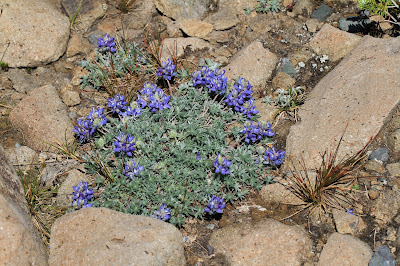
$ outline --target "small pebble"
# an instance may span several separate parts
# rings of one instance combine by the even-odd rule
[[[215,225],[213,224],[209,224],[208,226],[207,224],[207,229],[213,230],[215,227]]]
[[[379,192],[375,190],[370,190],[369,189],[368,194],[370,198],[370,199],[374,200],[378,198],[379,196]]]

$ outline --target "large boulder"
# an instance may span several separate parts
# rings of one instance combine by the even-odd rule
[[[272,219],[266,219],[260,221],[255,224],[247,223],[243,223],[225,227],[213,233],[209,242],[215,249],[215,253],[222,253],[232,265],[302,265],[310,254],[312,247],[312,242],[305,230],[299,227],[286,225]]]
[[[0,8],[3,12],[0,18],[0,55],[4,55],[2,61],[6,62],[11,67],[35,67],[42,64],[46,64],[55,61],[61,57],[66,50],[70,29],[70,24],[69,19],[54,6],[43,0],[30,1],[20,0],[2,0],[0,3]]]
[[[53,143],[55,140],[65,144],[65,138],[70,142],[73,138],[73,134],[72,132],[73,126],[67,114],[67,109],[64,103],[60,99],[55,88],[51,85],[47,85],[33,90],[10,112],[9,119],[15,128],[19,130],[23,133],[29,147],[35,150],[47,150],[51,147],[44,142]]]
[[[0,145],[0,262],[10,265],[47,265],[47,254],[35,227],[28,213],[28,209],[24,195],[24,191],[17,175],[5,156],[4,149]]]
[[[298,158],[302,156],[307,167],[313,169],[319,167],[321,160],[320,154],[326,150],[333,152],[342,134],[345,134],[336,158],[341,159],[346,155],[354,154],[364,147],[371,137],[377,135],[387,118],[400,101],[400,80],[398,76],[398,70],[400,59],[400,38],[384,39],[379,39],[366,36],[354,50],[346,57],[329,73],[319,82],[310,94],[304,105],[300,107],[299,115],[301,122],[291,127],[287,140],[287,154],[292,155]]]
[[[50,253],[49,264],[54,265],[163,265],[185,265],[185,260],[182,234],[171,224],[149,217],[133,215],[123,213],[104,208],[87,208],[67,214],[56,220],[51,231]]]

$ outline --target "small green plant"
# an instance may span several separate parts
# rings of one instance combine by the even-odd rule
[[[400,17],[400,1],[398,0],[358,0],[357,3],[358,3],[358,7],[362,10],[367,10],[369,11],[373,14],[379,15],[385,18],[388,18],[388,21],[394,24],[395,24],[399,25]]]
[[[31,168],[26,170],[22,169],[18,170],[17,173],[20,178],[24,191],[28,207],[29,213],[35,226],[40,233],[43,243],[47,246],[49,245],[51,224],[59,217],[63,215],[66,211],[66,209],[53,206],[53,199],[57,194],[57,189],[52,187],[45,187],[41,184],[40,179],[44,168],[43,166],[35,167],[31,166]]]
[[[372,142],[373,138],[359,151],[355,154],[344,158],[337,162],[337,157],[338,151],[343,139],[342,135],[335,150],[329,154],[326,150],[321,156],[322,160],[319,168],[314,171],[316,174],[311,177],[310,172],[307,168],[304,161],[299,161],[298,164],[302,169],[298,170],[295,165],[291,162],[290,170],[291,174],[286,177],[287,182],[283,183],[292,193],[304,202],[304,207],[301,211],[308,209],[310,210],[310,214],[314,211],[319,208],[326,211],[329,207],[334,208],[338,208],[346,210],[355,205],[355,200],[351,193],[357,186],[355,174],[356,170],[362,166],[361,161],[365,158],[367,149]]]
[[[2,61],[0,61],[0,68],[3,70],[7,70],[8,68],[8,64],[6,62]]]
[[[83,0],[80,0],[80,1],[77,8],[76,12],[70,17],[70,25],[72,26],[74,25],[77,18],[79,14],[82,7],[82,4]]]
[[[282,113],[286,113],[294,117],[296,121],[298,119],[297,115],[297,111],[300,105],[304,103],[305,99],[304,95],[302,91],[302,88],[298,86],[299,87],[291,87],[286,90],[280,89],[277,90],[277,96],[273,98],[266,96],[264,101],[267,105],[270,104],[276,106],[278,110],[275,115],[275,118],[279,116]]]
[[[279,2],[279,0],[257,0],[258,2],[254,8],[252,9],[248,7],[245,8],[245,14],[248,15],[253,11],[259,12],[263,13],[274,12],[276,13],[280,11]]]
[[[120,11],[124,13],[128,13],[130,8],[131,8],[134,3],[135,5],[136,0],[115,0],[116,6]]]

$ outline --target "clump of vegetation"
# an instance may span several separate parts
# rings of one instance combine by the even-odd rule
[[[394,24],[400,25],[399,23],[400,19],[400,1],[398,0],[358,0],[357,3],[358,3],[358,7],[362,10],[367,10],[371,12],[372,14],[379,15],[383,17],[388,19],[388,21]]]
[[[218,65],[209,60],[186,79],[176,71],[176,65],[171,61],[164,62],[156,69],[145,56],[138,59],[143,54],[137,46],[122,46],[112,50],[116,46],[111,42],[100,41],[95,63],[86,61],[83,65],[91,73],[84,78],[84,84],[91,83],[96,84],[96,76],[102,76],[101,82],[97,83],[98,87],[105,86],[111,97],[108,101],[108,109],[96,108],[84,119],[80,119],[74,130],[79,142],[89,151],[84,157],[89,173],[96,175],[96,196],[85,202],[96,207],[101,206],[128,213],[153,216],[179,226],[189,217],[202,217],[205,211],[210,214],[221,213],[225,203],[241,199],[252,189],[261,189],[263,184],[270,182],[269,171],[276,168],[283,162],[285,153],[273,147],[272,132],[270,123],[257,120],[257,112],[254,103],[252,87],[247,80],[240,78],[230,85],[222,70],[218,70]],[[114,90],[115,76],[122,77],[131,73],[136,73],[149,78],[159,78],[157,83],[145,82],[139,90],[132,92],[132,87],[126,87],[126,95]],[[112,65],[113,75],[106,71]],[[127,47],[130,53],[124,52]]]
[[[277,96],[273,98],[266,95],[264,102],[268,105],[269,104],[276,106],[278,110],[275,115],[275,119],[278,116],[283,113],[287,114],[291,117],[298,121],[297,111],[300,105],[304,103],[305,99],[302,88],[298,86],[299,87],[291,87],[286,90],[282,89],[277,89]]]
[[[49,245],[51,225],[56,219],[60,217],[66,212],[65,208],[54,206],[53,199],[57,194],[57,189],[54,187],[46,187],[39,181],[44,169],[44,166],[36,166],[32,165],[30,169],[19,169],[17,173],[21,181],[24,191],[29,213],[35,226],[40,234],[45,247]]]
[[[257,0],[258,3],[256,5],[253,9],[248,7],[245,8],[245,14],[248,15],[253,11],[259,12],[263,13],[274,12],[276,13],[280,11],[279,2],[278,0]]]
[[[115,4],[116,2],[116,6],[121,12],[125,13],[128,13],[130,9],[136,2],[136,0],[114,0]]]
[[[357,187],[355,173],[362,165],[360,162],[365,158],[367,149],[373,139],[370,140],[362,149],[352,156],[347,156],[337,162],[337,156],[339,148],[343,139],[343,134],[335,150],[329,153],[326,150],[321,156],[322,161],[320,167],[314,171],[315,175],[311,175],[305,164],[304,160],[297,163],[302,169],[297,169],[295,165],[291,161],[290,170],[291,174],[287,176],[285,186],[295,195],[304,202],[304,210],[308,209],[311,213],[317,209],[321,209],[326,211],[329,207],[347,210],[351,207],[355,205],[355,199],[351,193]]]

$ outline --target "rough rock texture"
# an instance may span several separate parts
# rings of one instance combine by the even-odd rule
[[[68,46],[66,51],[66,55],[67,57],[71,57],[79,54],[83,54],[86,55],[90,53],[91,49],[89,41],[81,36],[82,35],[75,34],[73,35],[72,35],[69,41]]]
[[[322,251],[320,257],[318,264],[320,266],[335,266],[339,265],[348,266],[363,266],[368,265],[373,253],[370,247],[364,242],[352,236],[348,235],[344,235],[337,233],[333,233],[329,238]]]
[[[174,19],[177,20],[182,18],[197,19],[199,20],[203,18],[211,1],[209,0],[154,0],[155,5],[158,10],[165,15]]]
[[[38,155],[35,151],[30,148],[26,146],[17,146],[19,147],[14,147],[6,150],[6,153],[9,160],[12,165],[17,166],[21,166],[21,169],[29,169],[29,165],[32,164],[36,163],[38,159]]]
[[[221,10],[227,7],[231,8],[237,15],[243,15],[244,13],[244,9],[247,7],[254,7],[258,3],[257,0],[219,0],[219,4],[218,5],[220,9]]]
[[[316,35],[310,42],[311,48],[318,54],[324,54],[328,55],[329,59],[334,62],[339,60],[346,56],[349,52],[355,48],[360,41],[361,41],[362,37],[340,30],[328,24],[325,24]]]
[[[1,0],[0,7],[3,11],[1,18],[0,29],[0,54],[4,54],[3,61],[8,63],[9,67],[33,67],[55,61],[65,52],[69,36],[70,24],[68,18],[53,6],[41,0],[34,1],[16,0]]]
[[[81,0],[61,0],[61,4],[67,13],[69,17],[73,17],[76,13],[79,8],[79,14],[76,19],[74,23],[75,30],[79,30],[85,32],[89,30],[93,25],[93,24],[104,16],[107,6],[105,0],[86,0],[82,1],[80,9],[79,7]]]
[[[123,265],[185,265],[184,251],[181,233],[171,224],[149,217],[126,214],[103,208],[86,208],[65,215],[57,220],[52,227],[49,264],[52,265],[104,265],[108,264]]]
[[[264,186],[260,192],[262,200],[267,204],[275,203],[300,205],[305,203],[302,201],[291,192],[282,185],[283,184],[277,183],[273,183],[275,184],[269,184]]]
[[[190,19],[185,19],[181,21],[180,22],[180,26],[181,30],[189,36],[194,37],[203,38],[213,30],[213,25],[209,23],[203,22],[198,20]]]
[[[239,20],[234,12],[232,8],[229,7],[219,8],[218,12],[214,13],[207,17],[204,21],[210,23],[214,26],[214,29],[219,31],[221,30],[225,30],[234,27],[239,21]]]
[[[48,145],[42,142],[43,141],[51,143],[55,140],[57,140],[61,143],[65,143],[65,137],[69,140],[73,139],[73,134],[72,132],[73,126],[67,114],[66,107],[60,99],[54,87],[50,85],[47,85],[34,90],[17,105],[11,112],[9,116],[10,121],[16,129],[20,130],[24,135],[27,145],[34,150],[50,149]]]
[[[385,39],[378,39],[366,36],[360,44],[333,70],[324,77],[316,86],[311,93],[312,97],[308,98],[305,103],[300,109],[299,114],[301,122],[291,127],[287,140],[287,154],[297,156],[302,155],[306,164],[309,168],[317,168],[320,164],[320,154],[326,150],[331,151],[336,147],[341,135],[345,133],[337,158],[341,159],[347,154],[353,154],[360,150],[368,141],[372,137],[378,133],[390,113],[400,100],[400,81],[397,70],[400,60],[400,38]]]
[[[168,58],[172,58],[170,54],[176,53],[176,57],[180,57],[184,55],[185,49],[189,49],[193,51],[205,49],[210,49],[211,45],[207,42],[198,38],[193,37],[189,38],[185,38],[181,37],[179,38],[170,38],[164,39],[163,45],[161,53],[162,61],[166,61]]]
[[[241,77],[246,79],[255,87],[263,87],[268,79],[270,78],[275,67],[278,61],[277,56],[268,50],[264,48],[261,42],[255,41],[248,46],[237,53],[231,60],[230,64],[222,69],[226,71],[226,76],[230,79]]]
[[[356,236],[360,235],[361,233],[367,226],[361,217],[353,215],[344,211],[343,211],[335,209],[333,211],[333,216],[337,231],[342,234],[350,234]]]
[[[305,258],[311,251],[312,243],[305,230],[295,226],[288,226],[271,219],[264,219],[253,225],[249,223],[243,223],[225,227],[212,234],[209,244],[215,248],[215,253],[222,253],[226,256],[228,261],[233,265],[301,265]]]
[[[0,234],[0,262],[6,262],[10,265],[47,265],[47,254],[35,228],[29,215],[22,186],[14,170],[9,164],[5,156],[3,148],[0,145]]]
[[[400,201],[398,200],[400,197],[400,190],[395,186],[398,189],[393,189],[387,190],[383,193],[381,193],[381,196],[375,200],[372,209],[371,215],[375,217],[378,224],[383,226],[391,222],[395,218],[397,214],[400,209]]]

